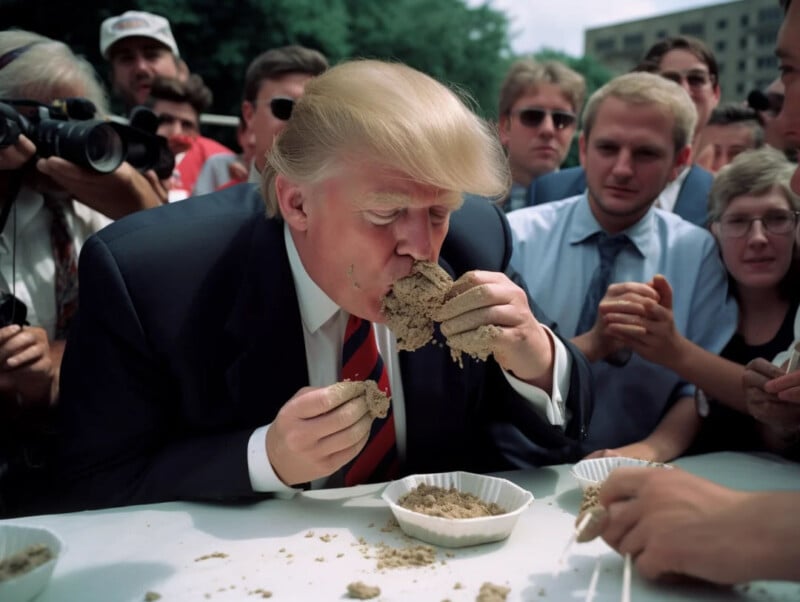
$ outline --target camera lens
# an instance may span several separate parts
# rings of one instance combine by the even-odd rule
[[[111,173],[123,162],[125,155],[125,146],[121,138],[111,125],[105,122],[96,120],[73,121],[43,120],[37,124],[37,138],[35,142],[40,155],[44,157],[55,155],[100,173]]]
[[[120,137],[111,127],[106,124],[100,124],[90,130],[87,136],[85,146],[86,159],[97,172],[106,173],[113,171],[119,166],[123,159],[124,155],[124,148],[123,143]]]

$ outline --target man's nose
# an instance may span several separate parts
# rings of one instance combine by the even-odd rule
[[[619,152],[616,158],[613,169],[614,175],[621,176],[629,176],[633,173],[632,161],[632,157],[629,151],[622,149]]]
[[[430,216],[427,211],[409,211],[401,220],[399,236],[398,253],[412,256],[415,260],[431,260],[433,256],[433,229]]]

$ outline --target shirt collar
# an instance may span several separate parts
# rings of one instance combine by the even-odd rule
[[[570,244],[574,245],[583,243],[603,230],[590,210],[588,199],[588,193],[584,192],[576,207],[574,219],[570,229],[568,240]],[[647,256],[657,239],[653,234],[655,227],[655,208],[651,207],[645,215],[636,223],[621,233],[627,235],[639,253],[643,256]]]
[[[284,239],[292,274],[297,292],[301,317],[304,325],[310,333],[314,333],[337,313],[341,308],[314,282],[304,267],[291,235],[288,225],[284,223]]]

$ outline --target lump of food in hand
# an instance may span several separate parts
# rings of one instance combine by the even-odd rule
[[[599,486],[589,486],[584,490],[584,494],[576,521],[576,526],[580,526],[584,521],[584,517],[588,514],[590,518],[586,521],[581,530],[577,535],[576,540],[579,544],[590,541],[596,538],[601,532],[604,525],[606,509],[599,504]]]
[[[452,286],[453,280],[437,263],[418,261],[413,265],[411,273],[395,282],[392,289],[384,298],[382,304],[382,311],[386,317],[388,326],[396,336],[399,350],[413,351],[427,344],[433,337],[434,323],[432,317],[433,312],[443,304],[445,296]]]
[[[5,558],[0,559],[0,582],[14,578],[24,574],[47,562],[53,558],[52,550],[47,546],[43,544],[35,544],[27,547],[21,551]]]
[[[366,397],[367,406],[371,416],[374,418],[378,417],[383,419],[387,415],[390,403],[390,398],[379,388],[377,383],[373,380],[367,380],[363,381],[342,381],[331,386],[331,394],[336,398],[334,400],[343,402],[362,395]]]
[[[447,489],[422,483],[398,499],[398,505],[416,512],[432,516],[457,519],[472,518],[505,514],[507,510],[495,503],[489,503],[470,493],[460,492],[454,487]]]

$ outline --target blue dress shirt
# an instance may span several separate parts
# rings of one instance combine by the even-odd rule
[[[738,308],[728,291],[728,277],[711,234],[671,213],[653,208],[640,221],[624,231],[633,243],[619,253],[613,268],[611,282],[648,282],[657,274],[664,274],[674,290],[673,311],[676,329],[690,340],[710,351],[719,353],[736,330]],[[518,210],[508,215],[514,238],[514,249],[511,264],[522,275],[532,295],[565,335],[573,337],[591,278],[600,261],[593,235],[602,230],[592,213],[585,194],[563,200]],[[665,368],[634,354],[626,366],[613,366],[603,361],[594,362],[595,409],[582,453],[616,447],[638,441],[651,433],[674,401],[681,397],[693,395],[693,387]]]

